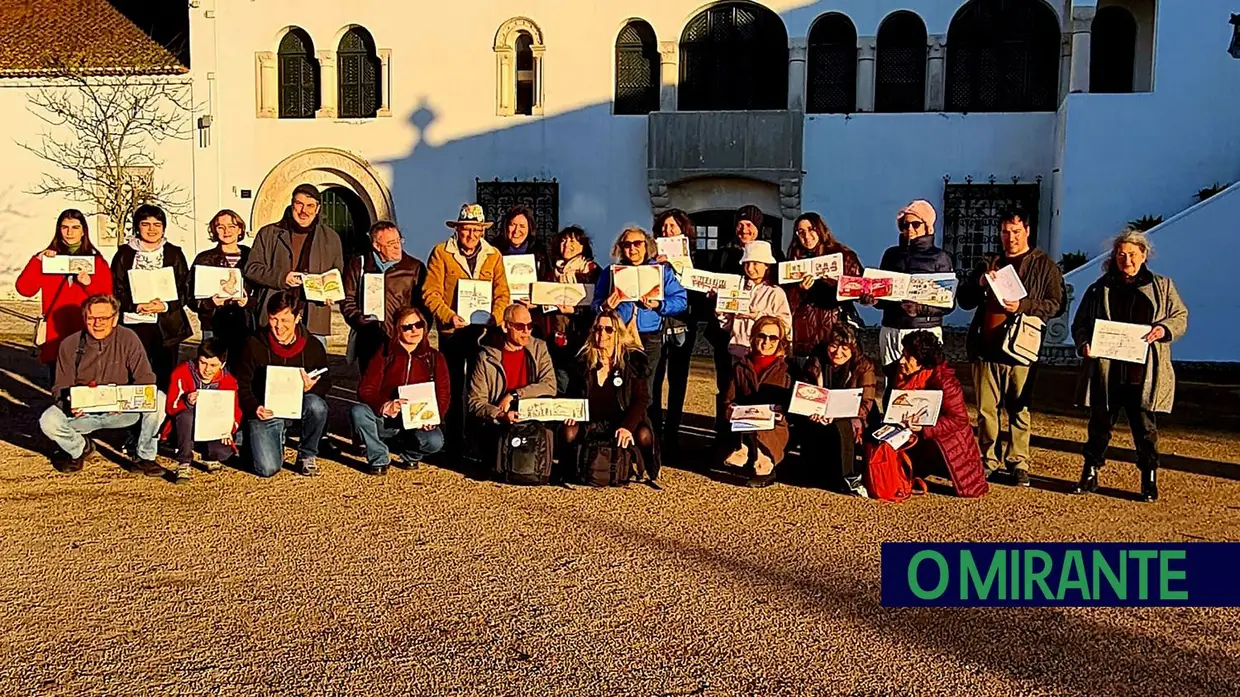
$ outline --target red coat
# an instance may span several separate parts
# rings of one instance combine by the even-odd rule
[[[185,397],[189,393],[196,391],[196,388],[189,361],[178,365],[171,374],[166,403],[165,411],[168,417],[174,417],[188,407]],[[242,412],[237,398],[238,390],[238,383],[234,376],[224,369],[217,378],[215,389],[224,390],[230,390],[234,392],[234,418],[233,433],[235,434],[242,420]],[[167,438],[171,431],[173,418],[169,418],[165,423],[163,428],[162,437]]]
[[[358,388],[359,399],[373,409],[376,414],[380,414],[384,403],[397,397],[397,390],[402,385],[434,381],[440,416],[446,419],[451,401],[451,389],[450,375],[446,361],[438,351],[430,347],[425,339],[410,353],[406,352],[397,339],[393,339],[387,346],[384,352],[370,362]]]
[[[89,285],[84,286],[78,282],[76,276],[43,273],[41,265],[42,253],[35,255],[27,264],[15,282],[16,292],[25,297],[32,297],[41,291],[42,315],[47,318],[47,342],[41,347],[39,359],[41,363],[48,364],[55,362],[61,339],[84,329],[81,311],[82,303],[90,296],[100,294],[111,294],[113,290],[112,274],[108,263],[96,251],[95,255],[95,269]]]
[[[941,390],[943,394],[942,408],[936,425],[924,428],[919,435],[921,440],[916,449],[933,448],[945,464],[957,495],[961,497],[981,497],[989,491],[982,463],[981,454],[970,423],[962,387],[951,368],[943,364],[934,369],[924,389],[931,390]],[[912,455],[915,463],[918,455],[915,449]]]

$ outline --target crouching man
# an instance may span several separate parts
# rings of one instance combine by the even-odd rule
[[[331,386],[327,373],[327,355],[323,344],[317,340],[307,341],[307,334],[302,324],[302,303],[300,297],[291,291],[272,295],[265,306],[270,324],[255,336],[249,338],[235,368],[239,399],[244,417],[246,442],[251,454],[255,473],[262,477],[274,477],[283,467],[284,443],[288,427],[296,419],[277,416],[288,408],[295,412],[297,400],[301,401],[300,438],[297,454],[297,471],[306,476],[318,475],[317,457],[328,419],[326,396]],[[298,375],[297,383],[290,385],[293,393],[280,389],[267,390],[272,369],[278,367],[294,368]]]
[[[162,393],[158,393],[151,411],[88,413],[70,406],[70,388],[77,386],[130,385],[155,385],[156,379],[140,339],[131,329],[118,326],[120,304],[112,295],[95,295],[86,299],[82,307],[85,329],[67,336],[60,345],[56,363],[52,394],[56,402],[40,416],[40,429],[68,458],[53,457],[54,465],[62,472],[76,472],[81,470],[85,460],[94,450],[93,442],[85,436],[101,430],[127,429],[139,424],[135,464],[138,470],[149,476],[161,476],[165,471],[156,461],[159,428],[164,418]]]

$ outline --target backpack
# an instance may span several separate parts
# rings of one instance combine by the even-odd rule
[[[616,444],[614,435],[603,430],[590,431],[578,452],[578,479],[583,485],[600,487],[615,486],[626,486],[631,479],[642,477],[641,462],[633,446],[622,448]]]
[[[553,455],[553,439],[550,431],[541,422],[524,422],[512,424],[506,429],[501,430],[497,445],[496,472],[500,479],[507,483],[516,484],[542,485],[548,483],[551,475]]]
[[[926,493],[927,489],[924,481],[920,478],[914,477],[912,464],[905,449],[895,450],[886,442],[867,444],[867,465],[863,477],[863,483],[871,498],[887,501],[902,502],[912,495],[914,487],[920,488],[920,493]]]

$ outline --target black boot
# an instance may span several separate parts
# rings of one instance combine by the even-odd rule
[[[1079,482],[1072,493],[1076,494],[1097,493],[1099,486],[1098,476],[1099,474],[1099,468],[1087,462],[1083,467]]]
[[[1141,476],[1141,495],[1143,501],[1149,503],[1157,501],[1158,497],[1157,478],[1157,469],[1147,469],[1142,471]]]

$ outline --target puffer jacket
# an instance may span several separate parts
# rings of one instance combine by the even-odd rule
[[[942,390],[942,406],[936,425],[923,428],[918,434],[919,440],[910,454],[916,467],[919,463],[919,458],[924,457],[923,453],[931,452],[944,463],[957,495],[965,498],[982,497],[989,491],[983,467],[980,450],[971,426],[962,387],[953,370],[944,363],[934,368],[923,390]]]
[[[955,271],[950,255],[934,244],[934,235],[923,235],[910,241],[902,237],[899,245],[887,249],[880,263],[879,270],[913,274],[946,273]],[[941,327],[943,316],[950,313],[954,308],[941,308],[918,304],[916,315],[911,316],[907,314],[901,302],[878,300],[883,313],[882,326],[897,329],[928,329]]]

